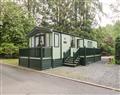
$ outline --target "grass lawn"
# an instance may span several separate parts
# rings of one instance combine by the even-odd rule
[[[18,59],[0,59],[0,63],[8,64],[13,65],[18,65]]]

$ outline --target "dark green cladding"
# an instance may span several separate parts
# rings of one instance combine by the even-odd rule
[[[20,58],[19,60],[20,60],[20,63],[19,64],[20,64],[20,66],[28,67],[33,69],[36,69],[36,70],[44,70],[44,69],[55,68],[55,67],[58,67],[63,65],[62,59],[56,59],[51,62],[51,59],[44,59],[42,61],[40,59],[29,59],[29,60],[25,58]],[[28,64],[30,64],[28,65]],[[29,63],[28,62],[29,62]],[[53,62],[53,63],[52,63]]]
[[[99,56],[86,56],[86,61],[84,57],[83,56],[80,60],[80,65],[83,65],[84,66],[88,64],[96,62],[101,60],[101,55],[97,55]]]
[[[42,70],[52,68],[58,67],[63,65],[63,59],[53,59],[53,48],[51,47],[47,48],[36,48],[20,49],[19,65],[22,66],[35,69],[40,70]],[[76,56],[79,54],[81,55],[80,64],[78,65],[87,65],[87,64],[95,62],[101,60],[100,49],[87,49],[81,48]],[[91,51],[91,52],[88,51],[92,50]],[[95,55],[90,55],[93,54]]]
[[[19,58],[19,65],[24,67],[28,67],[29,66],[28,61],[29,61],[28,58]]]
[[[53,61],[53,65],[54,69],[56,67],[58,67],[63,65],[63,59],[54,59]]]
[[[42,61],[42,70],[52,68],[51,59],[45,59],[43,60]]]
[[[41,64],[42,64],[40,59],[30,59],[30,63],[28,64],[30,64],[30,68],[37,69],[38,70],[42,70],[42,68]]]

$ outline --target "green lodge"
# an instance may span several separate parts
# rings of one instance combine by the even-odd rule
[[[65,33],[59,32],[55,30],[45,28],[41,27],[36,27],[28,34],[29,40],[29,48],[23,48],[19,50],[19,65],[22,66],[35,69],[40,70],[46,69],[53,68],[61,66],[68,66],[75,67],[81,65],[85,65],[101,60],[101,50],[102,49],[98,48],[98,43],[95,41],[87,39],[81,38],[77,36]]]

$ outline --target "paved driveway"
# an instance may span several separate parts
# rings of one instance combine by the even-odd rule
[[[1,78],[0,76],[1,84],[0,83],[1,91],[1,95],[34,95],[118,95],[118,92],[115,91],[102,88],[89,85],[69,80],[56,77],[41,73],[34,72],[29,70],[25,70],[10,66],[0,64],[0,70]]]

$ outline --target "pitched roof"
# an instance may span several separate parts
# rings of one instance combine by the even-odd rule
[[[27,36],[30,37],[40,33],[50,33],[55,32],[68,35],[76,37],[80,37],[82,39],[86,39],[98,42],[96,40],[85,38],[83,38],[78,35],[68,33],[62,32],[55,30],[43,27],[39,27],[37,26],[35,27],[34,27],[30,33],[29,32]]]
[[[35,35],[39,33],[50,33],[55,32],[59,33],[73,36],[78,37],[79,37],[77,34],[77,36],[74,34],[73,34],[62,32],[55,30],[43,27],[40,27],[36,26],[36,28],[35,26],[33,30],[32,28],[32,30],[29,34],[28,32],[28,37],[34,36]]]
[[[51,33],[53,31],[50,29],[42,27],[36,27],[38,26],[34,27],[34,29],[32,29],[32,30],[29,34],[28,32],[28,37],[34,36],[35,35],[39,33]]]

